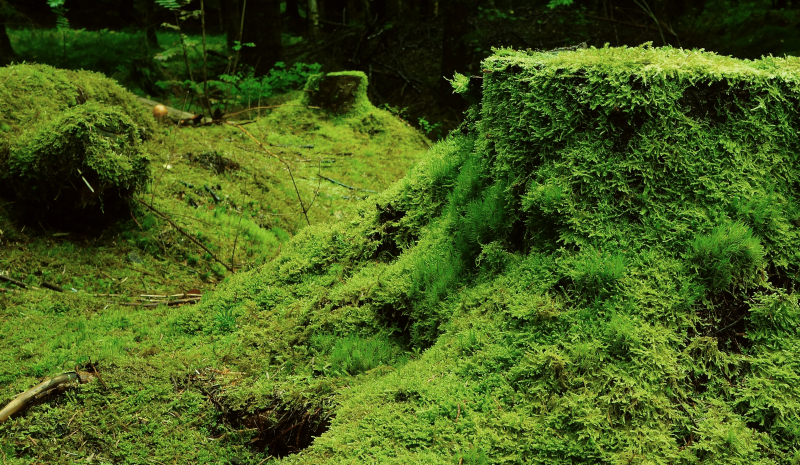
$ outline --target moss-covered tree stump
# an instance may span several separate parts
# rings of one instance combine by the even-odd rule
[[[369,104],[367,96],[367,76],[361,72],[340,72],[315,75],[310,78],[305,89],[308,94],[306,101],[307,105],[318,107],[336,115],[342,115],[363,109],[365,104]]]
[[[154,131],[154,120],[132,95],[106,76],[91,72],[59,70],[47,66],[22,64],[0,69],[0,181],[4,195],[15,198],[20,209],[33,216],[61,223],[85,222],[100,214],[110,216],[126,208],[133,194],[144,187],[149,179],[149,160],[141,142]]]

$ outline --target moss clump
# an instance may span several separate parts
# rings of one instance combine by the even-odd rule
[[[77,214],[82,222],[88,215],[116,210],[126,203],[134,192],[143,188],[149,178],[148,158],[140,143],[154,131],[154,121],[136,101],[134,96],[109,79],[95,73],[59,70],[42,65],[23,65],[0,68],[0,177],[8,190],[34,210],[48,216],[57,215],[61,219]]]
[[[16,192],[19,199],[37,206],[55,209],[64,207],[73,212],[98,204],[102,207],[104,202],[113,208],[114,204],[127,201],[135,191],[141,190],[148,179],[148,157],[142,149],[136,127],[128,116],[113,107],[104,106],[95,102],[88,102],[82,105],[67,109],[48,122],[42,124],[34,131],[28,131],[11,144],[5,177]]]

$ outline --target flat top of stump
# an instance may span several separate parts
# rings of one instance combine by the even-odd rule
[[[517,66],[531,73],[537,74],[557,70],[563,71],[594,70],[611,74],[635,75],[644,79],[673,77],[686,78],[701,76],[722,79],[764,80],[778,78],[787,81],[796,82],[800,81],[800,57],[766,57],[756,60],[743,60],[700,50],[690,50],[668,47],[655,48],[647,45],[636,47],[618,47],[590,48],[565,51],[546,51],[530,52],[502,49],[484,61],[485,71],[498,72],[506,71],[510,66]]]

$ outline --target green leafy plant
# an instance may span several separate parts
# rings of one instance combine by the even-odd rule
[[[249,106],[276,95],[299,89],[305,84],[310,76],[318,74],[321,69],[321,64],[309,64],[297,62],[288,68],[284,62],[279,62],[265,75],[257,78],[251,69],[231,74],[221,74],[218,80],[209,81],[209,88],[216,90],[222,94],[226,95],[225,99],[234,105]],[[241,44],[242,47],[250,44]]]
[[[442,123],[431,123],[427,121],[424,117],[420,117],[418,121],[419,125],[422,130],[426,135],[431,136],[435,139],[440,139],[442,136]]]
[[[550,0],[546,6],[550,9],[554,9],[560,7],[565,7],[570,6],[572,5],[574,0]]]

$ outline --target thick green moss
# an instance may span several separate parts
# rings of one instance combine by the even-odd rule
[[[109,197],[113,200],[127,199],[136,191],[142,189],[149,176],[148,166],[149,160],[141,145],[136,127],[128,116],[113,107],[109,107],[93,102],[88,103],[67,109],[48,122],[39,125],[37,129],[24,133],[12,143],[7,165],[6,179],[14,188],[21,200],[38,205],[62,205],[72,210],[78,210]]]
[[[202,317],[222,308],[257,308],[269,328],[269,341],[260,346],[269,362],[255,362],[245,350],[238,353],[242,367],[253,366],[253,384],[262,378],[258,370],[284,370],[287,364],[271,357],[290,357],[293,376],[272,375],[269,384],[282,403],[296,402],[280,392],[304,392],[333,416],[331,429],[289,463],[589,463],[789,463],[799,456],[800,368],[788,362],[800,356],[799,325],[783,317],[796,314],[797,224],[800,217],[794,186],[800,183],[797,156],[798,60],[770,58],[748,63],[701,52],[643,47],[532,54],[502,50],[486,61],[482,103],[473,123],[434,147],[429,158],[400,183],[370,203],[348,223],[304,231],[280,257],[256,273],[233,281],[197,310],[192,330],[213,331],[215,323]],[[388,332],[399,345],[422,352],[404,365],[369,372],[336,393],[324,394],[319,387],[339,377],[321,368],[331,356],[312,344],[313,333],[371,336]],[[228,405],[250,410],[273,408],[245,382],[224,389]],[[245,344],[259,344],[258,324],[240,329]],[[778,326],[763,316],[782,315]],[[289,356],[279,341],[292,341]]]
[[[30,210],[67,218],[78,212],[92,214],[124,206],[135,191],[142,189],[149,179],[148,158],[140,142],[154,131],[154,120],[136,101],[134,96],[109,79],[97,73],[59,70],[42,65],[23,64],[0,68],[0,137],[0,177],[6,186],[21,202],[29,203]],[[88,219],[81,216],[79,222]]]
[[[436,144],[422,163],[391,188],[370,198],[339,222],[306,228],[260,269],[235,275],[195,307],[178,307],[159,321],[158,333],[185,346],[165,350],[164,360],[195,354],[185,375],[210,401],[202,412],[223,411],[225,421],[198,423],[228,434],[194,451],[248,448],[247,457],[282,456],[278,463],[346,463],[451,464],[468,463],[751,464],[796,463],[800,452],[800,323],[798,319],[796,230],[800,217],[795,191],[800,179],[796,156],[798,60],[769,58],[746,63],[706,53],[644,47],[531,54],[502,50],[484,63],[483,101],[459,132]],[[153,427],[127,421],[113,430],[126,440]],[[27,425],[4,427],[26,447]],[[106,435],[103,452],[116,451],[115,439]],[[288,456],[325,429],[331,427],[299,454]]]

